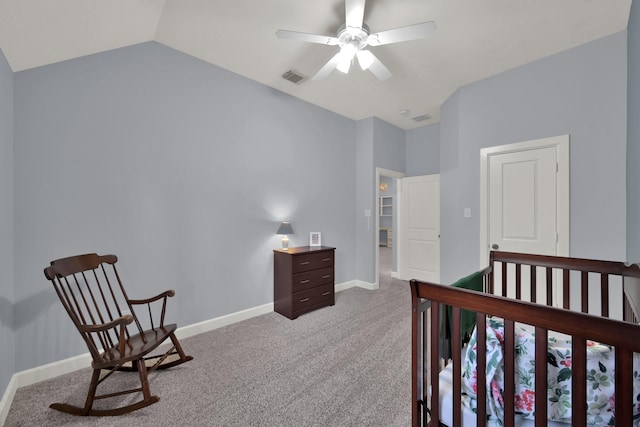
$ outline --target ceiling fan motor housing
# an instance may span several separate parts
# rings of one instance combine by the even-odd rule
[[[361,28],[353,27],[348,27],[344,25],[341,26],[338,32],[337,39],[338,37],[338,44],[340,48],[344,47],[346,45],[354,45],[358,50],[362,49],[367,46],[368,42],[369,32],[369,27],[364,23]]]

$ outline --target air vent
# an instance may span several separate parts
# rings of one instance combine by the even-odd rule
[[[289,81],[295,84],[299,84],[307,78],[294,70],[287,70],[282,76],[285,80]]]
[[[434,118],[433,117],[427,114],[424,114],[420,115],[412,117],[412,120],[416,122],[419,122],[427,120]]]

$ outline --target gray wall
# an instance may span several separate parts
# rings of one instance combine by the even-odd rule
[[[356,275],[357,279],[369,283],[374,283],[375,237],[374,233],[375,227],[375,206],[372,202],[375,198],[375,175],[372,171],[374,147],[374,118],[367,118],[357,122],[356,149],[356,159],[355,164],[356,168],[355,221],[354,226],[356,241]],[[366,209],[371,213],[370,219],[364,216]]]
[[[627,136],[628,140],[627,155],[627,201],[628,205],[627,214],[627,260],[631,262],[640,262],[640,7],[636,2],[632,2],[628,28],[628,90],[627,95],[628,109]]]
[[[369,283],[374,283],[376,275],[375,268],[375,235],[378,231],[375,227],[375,217],[378,204],[375,191],[376,183],[376,168],[379,167],[404,173],[405,163],[405,131],[377,118],[367,118],[357,122],[357,143],[356,166],[357,183],[356,190],[356,229],[357,279]],[[370,227],[364,214],[365,210],[371,210]]]
[[[443,282],[449,282],[479,268],[479,153],[481,148],[565,134],[570,134],[570,210],[570,252],[572,256],[624,260],[626,251],[626,196],[625,191],[627,51],[627,35],[625,31],[595,41],[460,88],[441,108],[441,224],[442,228],[441,275]],[[472,207],[472,218],[463,218],[463,207]]]
[[[2,201],[0,209],[0,271],[2,271],[2,278],[0,282],[0,395],[3,393],[14,371],[15,362],[14,355],[13,308],[14,297],[13,228],[14,191],[13,186],[13,78],[13,74],[1,50],[0,53],[0,197]]]
[[[406,131],[406,172],[407,176],[417,176],[437,174],[440,172],[440,123],[434,124]]]
[[[121,271],[133,296],[148,296],[172,287],[177,291],[168,315],[182,326],[272,302],[272,250],[281,244],[275,233],[280,220],[291,220],[296,234],[291,237],[291,246],[308,245],[309,231],[322,231],[322,243],[336,247],[336,283],[355,279],[356,252],[352,222],[344,218],[355,218],[356,122],[155,43],[147,43],[22,72],[15,74],[15,303],[20,309],[15,313],[17,371],[86,352],[41,272],[51,259],[85,252],[114,253],[120,256]]]
[[[405,131],[379,119],[373,118],[374,126],[374,163],[372,171],[375,181],[375,169],[378,167],[400,172],[405,172]]]

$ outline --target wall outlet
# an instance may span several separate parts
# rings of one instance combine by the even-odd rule
[[[471,216],[471,209],[469,208],[464,208],[464,217],[466,218],[470,218]]]

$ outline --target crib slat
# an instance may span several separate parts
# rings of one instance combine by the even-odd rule
[[[460,320],[461,312],[460,308],[454,306],[452,309],[452,323],[451,340],[453,371],[453,423],[454,427],[458,427],[461,426],[461,414],[462,410],[461,397],[462,393],[461,384],[461,362],[460,358],[461,354],[461,343]],[[445,313],[449,310],[445,309]]]
[[[477,370],[477,402],[485,402],[485,404],[477,404],[477,426],[480,427],[484,425],[483,420],[486,420],[487,412],[486,404],[487,400],[486,375],[486,316],[478,312],[476,316],[477,330],[477,337],[476,341],[477,345],[477,364],[476,362]]]
[[[521,290],[522,286],[521,279],[522,274],[521,272],[522,268],[522,264],[517,264],[515,265],[516,273],[515,271],[516,279],[516,294],[515,298],[518,300],[521,300]]]
[[[589,301],[588,292],[588,272],[584,271],[581,274],[581,300],[582,302],[581,309],[583,313],[588,313],[588,299]]]
[[[547,306],[552,306],[553,290],[553,270],[550,266],[545,269],[546,271],[546,297],[547,303],[546,301]]]
[[[608,274],[601,274],[601,317],[609,317],[609,278]]]
[[[508,278],[507,271],[507,263],[502,263],[501,287],[500,294],[501,295],[506,297],[507,296],[506,291],[507,293],[507,276]]]
[[[505,369],[503,398],[505,403],[504,414],[504,422],[505,426],[510,427],[514,425],[515,415],[514,405],[515,399],[515,368],[515,346],[514,333],[515,329],[513,321],[506,319],[504,321],[504,363]]]
[[[615,399],[616,426],[631,426],[633,418],[632,404],[633,388],[633,382],[628,380],[629,374],[633,372],[633,354],[630,350],[617,347],[615,357],[615,396],[620,398]]]
[[[435,426],[440,419],[439,406],[440,397],[439,394],[439,364],[441,351],[440,348],[440,333],[433,333],[433,331],[441,331],[442,326],[440,320],[440,312],[441,304],[437,303],[433,303],[431,307],[431,325],[432,331],[430,343],[431,347],[430,362],[431,390],[431,400],[430,405],[431,415],[431,419]]]
[[[568,269],[564,269],[563,272],[563,308],[568,309],[570,308],[570,272]]]
[[[531,302],[537,302],[537,268],[534,266],[530,266],[530,288]]]
[[[429,404],[428,398],[429,392],[430,380],[428,376],[429,372],[429,367],[426,359],[429,354],[429,340],[430,332],[429,328],[430,322],[429,316],[431,304],[431,301],[425,301],[425,305],[421,306],[421,310],[419,314],[419,320],[422,324],[418,326],[417,332],[421,329],[422,333],[421,336],[416,337],[417,340],[421,340],[421,346],[420,353],[415,353],[414,356],[416,359],[416,364],[421,364],[421,369],[415,368],[420,373],[419,384],[416,384],[416,395],[420,395],[423,403],[422,407],[415,408],[419,414],[421,411],[423,415],[419,415],[419,417],[424,416],[426,420],[426,409]],[[414,376],[414,379],[417,383],[419,379]],[[422,387],[418,394],[418,386]]]
[[[587,402],[586,389],[586,339],[575,336],[572,339],[572,366],[571,364],[572,373],[572,426],[584,426],[587,424],[586,419]]]
[[[547,425],[547,362],[548,342],[547,338],[548,332],[545,328],[536,327],[535,330],[535,427],[543,427]]]

